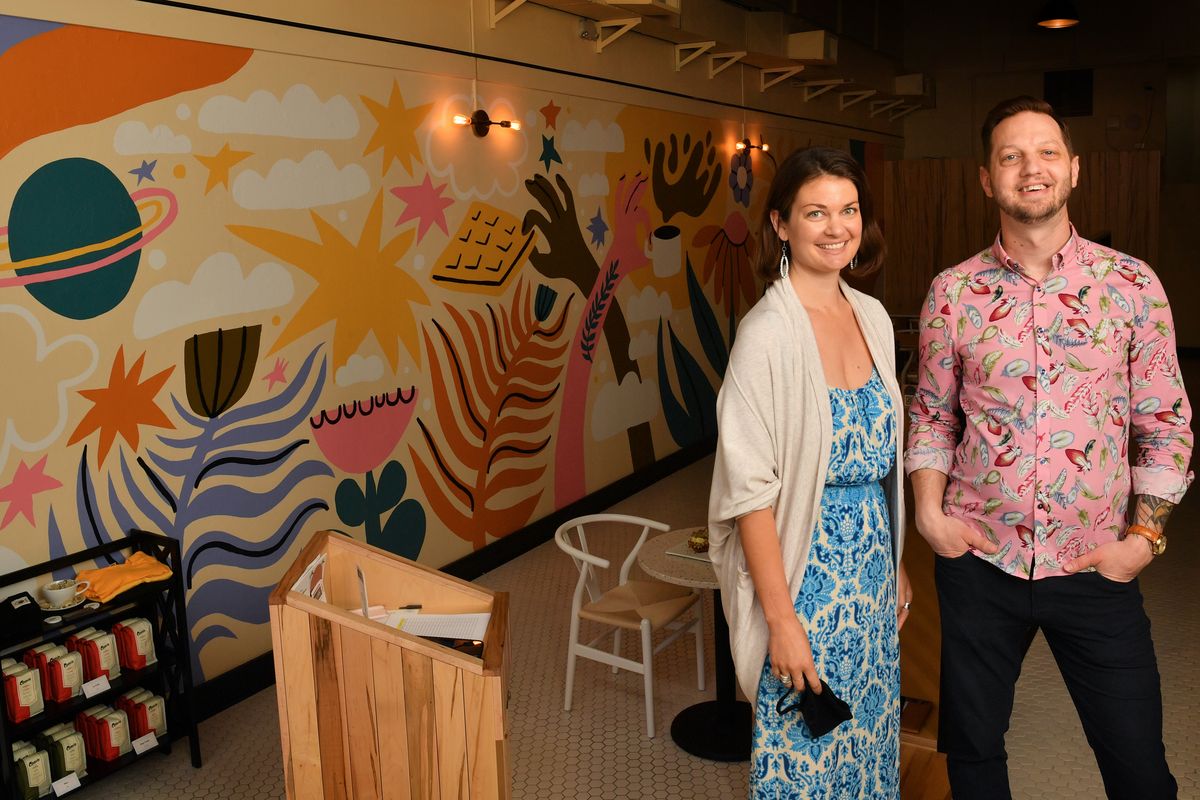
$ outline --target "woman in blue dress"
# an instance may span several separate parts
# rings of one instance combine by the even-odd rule
[[[751,798],[899,798],[899,686],[898,631],[908,614],[912,593],[901,561],[903,513],[899,472],[902,406],[894,366],[894,337],[883,305],[840,280],[843,268],[869,273],[882,265],[883,244],[863,170],[847,153],[829,148],[812,148],[792,154],[780,167],[768,194],[760,251],[760,270],[770,286],[739,328],[718,403],[719,437],[709,512],[710,552],[718,575],[739,683],[756,708],[749,784]],[[816,738],[793,705],[803,691],[822,692],[822,681],[849,706],[852,718]]]

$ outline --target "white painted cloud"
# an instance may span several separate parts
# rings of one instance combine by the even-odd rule
[[[29,565],[18,553],[6,547],[0,546],[0,574],[6,574],[17,571]],[[4,586],[3,593],[7,596],[24,591],[29,593],[34,597],[39,597],[39,578],[34,577],[19,583]]]
[[[199,126],[204,130],[219,133],[242,133],[308,139],[351,139],[359,133],[359,120],[350,102],[343,95],[334,95],[323,103],[312,88],[304,84],[295,84],[285,91],[281,99],[267,90],[256,90],[244,101],[228,95],[215,96],[205,102],[199,113]]]
[[[351,163],[340,169],[326,152],[316,149],[298,163],[290,159],[282,159],[274,163],[266,176],[250,169],[242,171],[234,181],[232,192],[235,202],[243,208],[256,210],[277,209],[302,209],[348,201],[366,194],[370,189],[370,179],[360,165]]]
[[[597,120],[593,120],[584,125],[573,119],[567,123],[558,146],[563,151],[623,152],[625,148],[623,132],[617,123],[610,123],[607,127]]]
[[[596,173],[592,174],[584,174],[579,180],[578,197],[606,197],[609,193],[609,183],[606,175],[602,173]]]
[[[190,138],[181,134],[177,135],[165,124],[156,125],[151,131],[144,122],[130,120],[122,123],[116,129],[113,146],[117,153],[124,155],[169,154],[190,153],[192,149]]]
[[[148,339],[170,330],[207,320],[275,308],[289,303],[293,299],[294,287],[291,275],[286,268],[276,262],[262,262],[244,277],[238,258],[227,252],[218,252],[205,259],[196,270],[190,283],[167,281],[154,286],[146,292],[135,313],[133,332],[138,339]]]
[[[593,406],[591,420],[592,434],[595,440],[601,441],[625,432],[629,428],[653,419],[659,413],[659,400],[657,387],[651,379],[643,383],[636,375],[628,373],[619,385],[609,382],[601,387]]]
[[[655,322],[662,318],[669,318],[673,310],[669,294],[665,292],[660,293],[652,286],[645,286],[641,292],[634,295],[623,305],[626,317],[630,323],[643,322]]]
[[[0,473],[4,470],[12,448],[29,453],[45,450],[61,436],[68,422],[68,392],[93,374],[99,360],[99,352],[94,340],[75,333],[48,343],[40,322],[26,309],[18,305],[0,304],[0,330],[4,330],[4,347],[0,348],[0,396],[5,400],[0,405]]]
[[[473,199],[490,200],[498,195],[508,197],[523,190],[523,180],[531,170],[525,164],[532,142],[540,149],[541,141],[534,127],[527,125],[521,132],[493,127],[485,138],[476,138],[469,127],[453,125],[450,121],[455,113],[471,114],[471,97],[456,95],[437,102],[425,128],[425,162],[431,175],[449,183],[452,194],[459,200]],[[513,103],[502,97],[492,98],[480,97],[479,102],[492,119],[512,119],[517,117]],[[544,174],[540,163],[532,162],[538,174]]]
[[[338,386],[344,387],[360,383],[378,381],[383,375],[384,371],[382,359],[374,355],[364,357],[354,353],[348,360],[346,364],[338,369],[335,374],[335,380]]]
[[[631,338],[628,351],[629,358],[635,361],[644,358],[655,357],[657,352],[657,332],[644,331]]]

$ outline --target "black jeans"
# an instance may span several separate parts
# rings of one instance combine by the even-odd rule
[[[1178,787],[1167,766],[1162,738],[1162,707],[1160,681],[1150,630],[1137,580],[1123,585],[1093,572],[1030,581],[1009,575],[972,554],[953,559],[936,557],[935,576],[940,605],[942,636],[939,749],[947,755],[950,782],[955,800],[1010,800],[1005,735],[1009,726],[1016,684],[1025,655],[1037,631],[1041,629],[1059,667],[1097,761],[1109,800],[1174,800]]]

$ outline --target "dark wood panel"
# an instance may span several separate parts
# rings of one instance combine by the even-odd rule
[[[998,211],[981,189],[978,164],[972,159],[926,159],[885,163],[884,188],[880,212],[889,249],[884,302],[891,313],[917,314],[935,274],[990,246],[999,228]],[[1082,236],[1095,240],[1108,236],[1112,247],[1155,265],[1158,259],[1161,176],[1161,154],[1157,151],[1099,152],[1081,155],[1080,179],[1068,206],[1071,219]]]

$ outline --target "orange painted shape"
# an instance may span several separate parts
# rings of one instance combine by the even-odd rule
[[[8,110],[0,122],[0,158],[25,141],[51,132],[103,120],[140,105],[187,91],[221,82],[237,72],[248,60],[253,50],[148,35],[79,26],[65,26],[32,37],[11,47],[0,56],[0,106]]]

